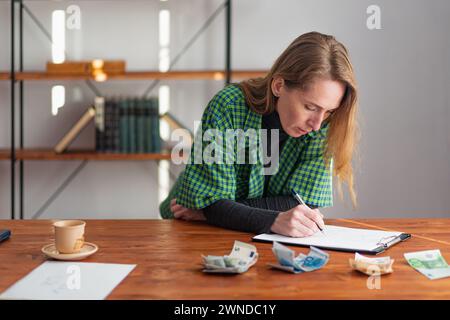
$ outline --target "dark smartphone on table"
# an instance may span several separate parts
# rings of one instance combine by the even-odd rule
[[[9,238],[11,234],[10,230],[0,230],[0,242]]]

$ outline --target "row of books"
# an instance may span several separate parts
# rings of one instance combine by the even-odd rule
[[[94,105],[90,107],[58,143],[55,148],[56,153],[63,153],[84,128],[95,118],[95,137],[96,151],[106,153],[157,153],[161,152],[162,144],[160,134],[160,127],[159,104],[157,98],[114,98],[96,97]]]
[[[161,145],[158,98],[152,98],[147,99],[139,98],[111,98],[97,97],[95,101],[96,152],[119,153],[157,153],[161,151]]]

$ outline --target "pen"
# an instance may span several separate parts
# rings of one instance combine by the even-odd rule
[[[295,199],[302,205],[306,206],[309,210],[310,209],[303,200],[297,192],[296,193],[294,189],[291,189],[292,194]],[[322,228],[315,222],[315,223],[320,231],[324,234],[325,234]]]

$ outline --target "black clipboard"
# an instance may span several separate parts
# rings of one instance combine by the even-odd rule
[[[293,243],[288,241],[277,240],[277,242],[289,245],[307,247],[313,246],[317,248],[328,250],[348,252],[355,252],[367,254],[376,255],[381,253],[385,251],[389,248],[400,242],[406,241],[407,239],[411,238],[411,234],[406,233],[402,233],[397,236],[393,236],[385,238],[383,238],[378,242],[379,246],[372,250],[360,250],[349,248],[339,248],[329,246],[315,245],[310,245]],[[257,242],[273,242],[273,240],[259,239],[255,239],[256,236],[252,238],[252,241]]]
[[[400,242],[402,242],[410,238],[411,238],[411,234],[403,233],[399,235],[395,237],[394,238],[393,236],[391,240],[385,239],[388,241],[380,241],[380,246],[377,248],[373,250],[374,254],[378,254],[383,252],[387,250],[389,248]]]

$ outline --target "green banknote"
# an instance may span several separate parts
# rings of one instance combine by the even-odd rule
[[[417,252],[405,253],[404,256],[408,263],[414,268],[418,271],[432,280],[441,278],[450,277],[450,267],[442,256],[440,250],[429,250],[425,251],[421,251]]]

